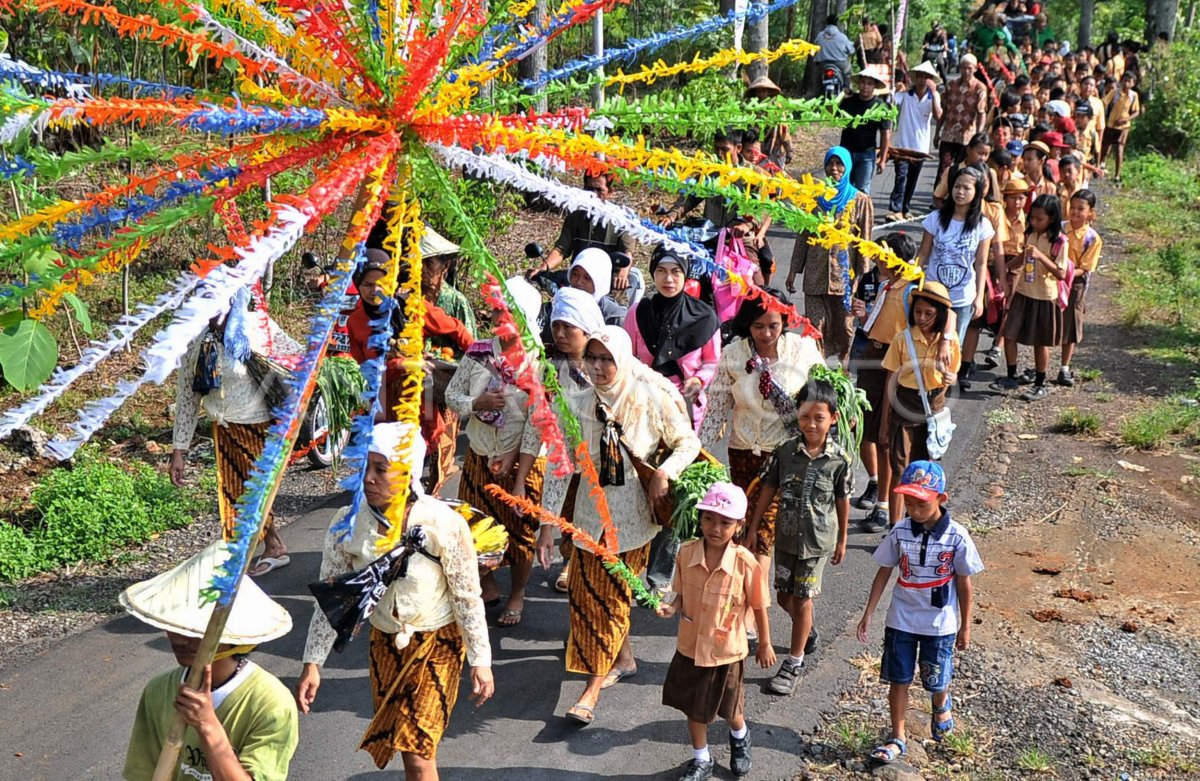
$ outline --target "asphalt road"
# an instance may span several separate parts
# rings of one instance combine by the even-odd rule
[[[675,645],[675,626],[644,609],[635,610],[632,636],[640,673],[604,693],[593,724],[581,729],[561,717],[584,687],[582,677],[564,673],[563,658],[568,605],[538,570],[529,589],[524,622],[518,628],[492,630],[498,695],[481,709],[474,710],[463,694],[439,752],[443,779],[543,780],[672,779],[690,756],[685,724],[678,713],[661,705],[661,685]],[[164,637],[129,617],[119,617],[67,638],[38,655],[0,671],[0,781],[68,781],[119,778],[136,703],[145,681],[173,664]],[[794,695],[785,699],[764,692],[770,672],[747,666],[747,711],[755,743],[753,779],[792,778],[799,733],[811,731],[836,705],[835,696],[858,672],[846,662],[863,651],[853,632],[875,570],[869,557],[880,537],[852,530],[846,562],[826,570],[825,591],[816,603],[816,624],[823,639]],[[300,744],[289,776],[296,781],[363,780],[397,776],[398,760],[387,777],[375,769],[368,755],[355,751],[371,711],[365,635],[329,661],[314,713],[302,719]],[[262,647],[253,658],[293,686],[313,605],[305,585],[318,571],[322,536],[335,509],[328,507],[310,512],[283,530],[293,564],[263,579],[260,584],[291,612],[296,626],[288,636]],[[952,486],[959,466],[977,451],[987,396],[959,400],[955,415],[958,428],[947,462]],[[715,724],[710,733],[722,778],[729,778],[727,740],[723,728]],[[782,232],[771,240],[783,269],[790,257],[793,237]],[[790,624],[775,607],[770,616],[778,652]],[[890,192],[890,169],[876,181],[876,192]],[[927,168],[922,191],[932,190],[932,172]],[[886,204],[876,199],[878,215],[886,212]],[[874,634],[881,636],[882,610]]]

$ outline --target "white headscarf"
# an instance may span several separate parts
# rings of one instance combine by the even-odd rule
[[[407,423],[399,422],[389,422],[374,424],[368,451],[385,457],[391,463],[403,457],[407,458],[410,469],[411,481],[411,490],[418,495],[425,495],[420,481],[424,468],[426,453],[426,444],[418,428]],[[400,451],[404,438],[410,432],[414,433],[407,455]]]
[[[622,327],[607,325],[589,335],[589,342],[594,341],[600,344],[611,353],[615,366],[615,374],[611,383],[605,386],[595,385],[594,389],[597,397],[611,411],[619,423],[632,422],[648,404],[661,404],[666,397],[677,403],[681,411],[685,411],[683,400],[678,391],[669,380],[637,359],[634,353],[631,337]]]
[[[597,247],[589,247],[577,254],[569,269],[569,273],[577,267],[581,267],[586,272],[593,282],[594,288],[593,298],[597,301],[608,294],[611,289],[612,263],[611,259],[607,252]]]
[[[572,288],[560,288],[553,300],[550,321],[555,322],[564,322],[579,329],[588,334],[601,330],[605,325],[602,313],[594,298],[583,290]]]
[[[523,314],[527,324],[536,339],[540,342],[540,336],[538,322],[542,304],[541,293],[531,284],[521,276],[514,276],[504,282],[505,287]]]

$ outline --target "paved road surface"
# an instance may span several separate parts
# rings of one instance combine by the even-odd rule
[[[564,674],[562,658],[568,607],[539,570],[530,588],[525,621],[516,629],[493,629],[497,697],[478,712],[462,697],[439,754],[444,779],[518,780],[673,779],[689,756],[685,724],[676,712],[660,705],[661,684],[674,649],[674,625],[640,609],[634,612],[633,640],[640,673],[605,693],[592,726],[580,729],[560,717],[584,687],[582,677]],[[165,638],[122,616],[75,635],[43,653],[0,672],[0,781],[68,781],[118,778],[136,702],[146,680],[172,664]],[[853,531],[846,562],[827,571],[824,593],[816,605],[816,624],[824,638],[794,696],[783,699],[763,692],[771,672],[747,667],[747,710],[755,741],[753,779],[792,778],[799,732],[810,731],[834,705],[833,697],[856,673],[845,661],[864,650],[852,633],[875,570],[869,557],[879,537]],[[375,770],[367,754],[355,750],[370,715],[365,636],[329,661],[315,713],[302,719],[300,746],[289,777],[297,781],[363,780],[391,777]],[[313,604],[304,585],[318,570],[321,539],[334,509],[324,507],[302,517],[283,532],[292,554],[292,565],[267,577],[261,584],[293,614],[295,630],[254,655],[258,662],[293,685]],[[955,418],[959,427],[949,461],[952,481],[960,453],[974,451],[986,400],[962,401]],[[719,725],[710,732],[723,778],[729,778],[727,739]],[[783,265],[790,258],[792,237],[782,233],[771,240]],[[789,624],[776,607],[771,614],[777,651]],[[890,170],[877,180],[877,192],[890,192]],[[887,205],[877,198],[877,214],[885,214]]]

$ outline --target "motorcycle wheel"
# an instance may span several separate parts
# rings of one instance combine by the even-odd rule
[[[309,443],[316,442],[324,436],[324,440],[313,446],[307,451],[306,456],[310,464],[318,468],[328,468],[340,454],[347,444],[350,434],[348,430],[340,432],[337,436],[328,436],[329,428],[329,415],[327,403],[318,389],[314,391],[307,414],[299,432],[299,442]]]

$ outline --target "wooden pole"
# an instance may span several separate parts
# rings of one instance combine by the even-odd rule
[[[593,16],[593,53],[598,57],[602,57],[604,53],[604,10],[600,10]],[[592,86],[591,95],[593,107],[599,109],[604,101],[604,70],[602,66],[593,71],[593,75],[598,81]]]
[[[240,586],[241,578],[245,576],[253,557],[247,555],[231,596],[226,605],[217,605],[211,616],[186,680],[187,686],[197,689],[202,685],[205,667],[209,665],[214,658]],[[173,781],[178,771],[178,761],[187,727],[179,714],[174,713],[151,781]],[[264,505],[259,528],[255,530],[256,538],[261,532],[261,523],[269,515],[286,472],[286,468],[272,486]],[[311,386],[315,384],[318,373],[315,369],[302,393],[302,402],[297,412],[297,421],[302,420],[306,412]],[[365,185],[360,188],[352,214],[357,214],[364,209],[370,197],[369,189]],[[283,464],[287,462],[294,447],[299,426],[288,434],[284,446]],[[345,262],[351,258],[356,247],[344,241],[338,255],[338,262]],[[317,361],[318,366],[324,355],[324,347]]]

